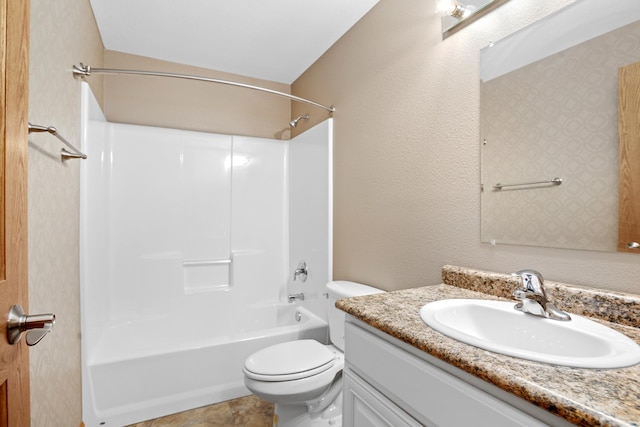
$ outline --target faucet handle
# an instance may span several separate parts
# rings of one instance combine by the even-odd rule
[[[511,274],[512,276],[520,278],[522,283],[522,289],[526,292],[532,292],[541,295],[545,296],[544,286],[543,285],[544,281],[541,273],[537,271],[529,269],[524,269]],[[515,295],[517,291],[513,293]]]
[[[543,279],[542,274],[534,270],[525,269],[511,274],[512,276],[521,278],[522,284],[522,288],[514,291],[512,296],[521,301],[514,306],[516,310],[556,320],[567,321],[572,319],[569,314],[559,309],[547,299],[543,283]]]
[[[293,280],[296,281],[299,277],[302,282],[304,282],[307,280],[308,272],[307,266],[305,261],[303,260],[298,263],[298,265],[294,272]]]

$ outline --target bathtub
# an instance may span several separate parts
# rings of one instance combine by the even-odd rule
[[[145,317],[106,325],[101,333],[93,355],[87,355],[85,387],[89,390],[90,406],[85,401],[85,409],[84,420],[87,426],[121,426],[251,394],[244,386],[242,367],[245,360],[252,353],[267,346],[287,341],[306,338],[315,339],[323,343],[327,341],[328,327],[325,321],[298,304],[275,303],[271,304],[254,304],[223,316],[210,310],[192,316],[188,314]],[[87,407],[92,407],[94,411],[86,411]]]

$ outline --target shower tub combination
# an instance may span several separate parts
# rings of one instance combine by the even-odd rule
[[[81,166],[81,258],[83,417],[86,426],[121,426],[249,394],[243,383],[242,365],[247,356],[268,345],[305,338],[326,342],[328,329],[322,302],[324,285],[330,278],[330,197],[331,119],[288,141],[211,134],[110,123],[106,121],[87,85],[83,83],[82,147],[88,157]],[[304,259],[312,271],[306,283],[293,282],[291,266]],[[304,292],[306,300],[288,304],[286,294]],[[319,199],[310,203],[308,193]]]

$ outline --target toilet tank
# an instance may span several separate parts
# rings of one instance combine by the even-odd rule
[[[330,336],[330,340],[332,344],[344,352],[344,331],[345,313],[334,306],[338,299],[372,294],[383,293],[384,291],[378,289],[367,285],[348,281],[331,281],[326,286],[328,297],[328,317]]]

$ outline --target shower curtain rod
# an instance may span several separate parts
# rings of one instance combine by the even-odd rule
[[[200,81],[223,84],[270,93],[275,95],[287,98],[291,100],[308,104],[327,110],[331,113],[335,112],[335,108],[331,106],[328,107],[310,100],[274,90],[257,86],[225,80],[193,75],[162,72],[137,70],[100,68],[93,68],[88,65],[84,66],[81,62],[79,66],[73,65],[73,73],[74,77],[79,77],[83,78],[95,74],[112,74],[135,75],[166,77]]]

